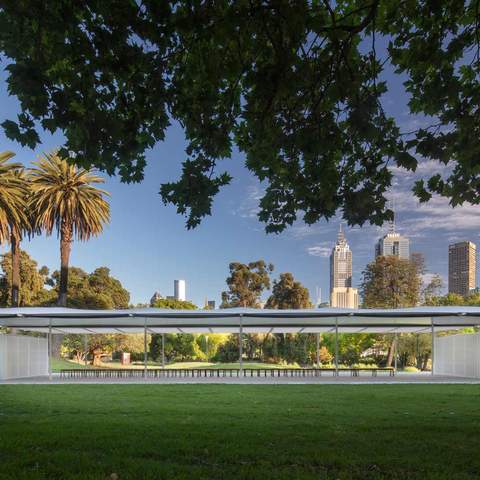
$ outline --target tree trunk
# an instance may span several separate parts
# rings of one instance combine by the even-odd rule
[[[72,227],[71,223],[67,223],[62,220],[60,246],[61,265],[60,276],[60,282],[58,302],[58,306],[67,307],[68,274],[69,260],[71,251],[72,235]]]
[[[20,286],[20,238],[16,228],[12,226],[11,241],[12,269],[12,276],[11,299],[11,307],[20,307],[20,298],[19,294]]]
[[[71,223],[68,224],[64,221],[62,221],[60,237],[60,254],[61,258],[60,279],[59,293],[57,305],[61,307],[67,307],[68,274],[69,260],[70,256],[72,239],[72,233],[73,229]],[[52,336],[52,355],[56,357],[60,357],[61,347],[63,341],[64,335],[56,334]]]
[[[394,349],[395,341],[393,340],[389,346],[387,357],[386,367],[391,367],[392,365],[394,354]]]

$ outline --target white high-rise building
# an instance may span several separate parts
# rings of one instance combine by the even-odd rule
[[[340,226],[336,243],[332,251],[330,258],[330,304],[332,307],[349,308],[358,308],[358,292],[356,288],[352,288],[352,253],[343,233],[341,225]]]
[[[185,301],[186,299],[186,284],[185,280],[174,280],[174,297],[176,300]]]
[[[389,232],[383,237],[379,239],[375,247],[375,256],[396,256],[402,259],[410,260],[410,250],[409,239],[406,237],[401,235],[395,231],[395,221],[390,222]]]

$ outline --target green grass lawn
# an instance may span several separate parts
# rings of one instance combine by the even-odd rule
[[[84,364],[80,364],[76,362],[67,360],[65,359],[51,357],[51,363],[52,371],[57,372],[58,372],[62,369],[73,369],[86,368]]]
[[[319,479],[480,479],[480,385],[343,385],[158,385],[0,385],[0,479],[105,479],[116,473],[119,479],[260,479],[264,480]]]

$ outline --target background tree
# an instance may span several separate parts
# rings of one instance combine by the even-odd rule
[[[96,269],[90,274],[77,267],[70,267],[68,273],[67,306],[72,308],[89,309],[123,309],[128,308],[129,304],[130,296],[129,292],[122,286],[121,282],[110,275],[110,270],[106,267],[100,267]],[[61,272],[55,271],[48,281],[53,288],[51,289],[58,295],[61,283]]]
[[[21,250],[20,255],[19,268],[20,272],[19,306],[39,306],[52,301],[55,297],[55,293],[45,288],[49,273],[47,267],[38,268],[37,262],[31,258],[27,252]],[[13,275],[12,264],[12,254],[8,253],[1,256],[0,266],[3,273],[0,275],[0,305],[6,307],[12,304],[11,298],[12,292],[12,279]]]
[[[198,309],[196,305],[189,301],[178,300],[174,298],[160,298],[150,305],[154,308],[172,309],[177,310],[191,310]]]
[[[17,118],[2,123],[7,136],[33,148],[40,143],[39,129],[62,132],[66,139],[62,155],[72,155],[77,164],[87,168],[93,165],[111,174],[118,172],[124,181],[140,181],[144,175],[145,151],[164,138],[171,121],[178,121],[185,130],[186,155],[180,180],[161,186],[162,200],[174,204],[192,228],[211,210],[212,199],[231,178],[217,163],[231,156],[236,145],[246,157],[247,168],[267,186],[258,213],[269,231],[280,231],[300,216],[309,224],[334,215],[340,209],[348,224],[379,223],[392,216],[384,198],[392,182],[391,164],[414,172],[420,162],[437,161],[439,172],[414,184],[413,193],[424,202],[434,193],[445,196],[453,206],[466,202],[480,203],[477,173],[480,142],[478,115],[479,107],[478,1],[474,0],[419,2],[357,0],[312,2],[160,2],[103,1],[99,2],[33,2],[21,0],[1,3],[0,14],[0,52],[6,60],[8,92],[19,99],[21,111]],[[396,86],[397,75],[409,96],[408,111],[432,122],[410,132],[402,131],[395,119],[388,116],[382,106],[391,83]],[[441,173],[446,162],[452,167]]]
[[[62,343],[62,349],[64,353],[79,363],[84,363],[86,359],[94,366],[100,366],[102,362],[102,357],[109,356],[117,352],[130,352],[132,361],[139,360],[143,362],[144,338],[143,334],[92,334],[86,335],[70,334],[65,336]],[[147,343],[150,339],[149,333],[147,336]]]
[[[180,361],[195,360],[198,355],[201,354],[200,348],[196,341],[195,335],[189,334],[164,334],[165,347],[164,351],[167,361]],[[160,298],[153,303],[152,307],[156,308],[173,309],[181,309],[192,310],[198,308],[194,304],[188,301],[184,301],[173,299]],[[149,348],[150,356],[156,360],[161,360],[162,334],[152,334]]]
[[[92,185],[103,183],[103,179],[92,172],[84,169],[79,169],[60,156],[58,152],[55,151],[41,158],[29,172],[29,177],[32,193],[29,206],[34,220],[34,228],[45,231],[50,236],[55,228],[60,240],[61,265],[58,305],[67,306],[68,270],[71,247],[74,236],[80,241],[84,241],[102,232],[104,226],[109,220],[109,205],[104,198],[108,193]]]
[[[363,274],[363,279],[361,287],[363,299],[363,304],[365,308],[393,308],[412,307],[417,305],[420,300],[420,292],[421,280],[419,275],[417,263],[394,256],[378,256],[374,261],[368,264]],[[387,366],[391,366],[394,354],[394,341],[384,336],[378,338],[383,339],[384,343],[388,345]]]
[[[475,306],[480,305],[480,293],[477,291],[475,291],[465,297],[461,295],[454,293],[450,293],[443,295],[433,296],[429,298],[428,305],[437,306],[459,306],[466,305]]]
[[[30,220],[27,214],[27,203],[28,189],[23,172],[23,166],[18,163],[10,163],[7,161],[15,155],[11,152],[4,152],[0,154],[0,243],[10,242],[11,248],[11,294],[10,296],[11,306],[18,307],[20,304],[19,292],[20,288],[20,242],[25,231],[30,231]]]
[[[281,273],[279,280],[274,280],[272,294],[268,299],[265,306],[266,308],[283,309],[299,309],[312,308],[312,304],[310,300],[308,289],[299,282],[294,280],[292,273]]]
[[[340,334],[338,346],[339,350],[339,356],[342,364],[351,366],[362,362],[362,355],[365,351],[373,346],[377,340],[378,336],[371,334],[365,334],[359,333],[357,334]],[[332,359],[335,351],[335,334],[324,334],[322,337],[322,343],[332,355]]]
[[[263,358],[267,360],[271,359],[274,363],[283,357],[291,363],[296,362],[306,364],[309,360],[309,352],[315,344],[315,335],[311,334],[303,334],[299,335],[291,334],[276,334],[272,335],[264,334],[259,338],[262,340],[261,347],[261,353]],[[267,300],[265,307],[276,309],[292,309],[311,308],[312,305],[310,301],[308,289],[303,286],[300,282],[296,281],[291,273],[281,273],[279,280],[274,280],[271,296]]]
[[[261,307],[260,298],[263,291],[270,288],[270,274],[274,268],[272,264],[267,265],[262,259],[248,264],[244,264],[237,262],[233,262],[229,264],[230,276],[225,280],[230,290],[222,292],[222,302],[219,308],[233,308],[237,307],[252,308],[257,308]],[[263,334],[250,334],[242,336],[242,349],[245,356],[250,360],[261,359],[263,356],[263,348],[265,340],[267,336]],[[239,357],[238,335],[232,335],[230,340],[223,350],[218,353],[226,358],[230,358],[234,353],[236,348],[237,354],[236,361]]]
[[[209,361],[213,359],[217,359],[219,350],[222,346],[222,345],[226,344],[229,338],[229,334],[213,333],[207,334],[201,334],[196,337],[196,342],[200,350],[203,355],[198,355],[197,358],[202,360]]]
[[[106,267],[99,267],[90,274],[77,267],[70,267],[68,274],[68,289],[67,306],[72,308],[89,309],[124,309],[129,307],[130,294],[122,285],[120,281],[110,275],[110,270]],[[93,365],[100,365],[102,356],[111,354],[118,351],[125,351],[135,354],[143,353],[144,343],[143,335],[109,334],[90,334],[86,335],[68,334],[60,339],[62,352],[74,358],[78,361],[84,361],[87,355]],[[55,271],[47,281],[51,285],[50,298],[45,304],[54,304],[60,287],[61,275],[59,271]]]
[[[254,308],[258,308],[260,304],[260,297],[263,291],[270,288],[270,279],[269,275],[274,269],[272,264],[267,265],[262,259],[248,264],[244,264],[237,262],[233,262],[229,264],[230,276],[225,280],[230,290],[222,292],[222,303],[220,308],[247,307]]]
[[[435,299],[441,295],[441,291],[443,287],[443,281],[441,275],[435,274],[431,279],[428,284],[424,287],[422,291],[423,301],[425,305],[434,305],[436,301]]]
[[[420,289],[421,281],[418,274],[416,266],[413,262],[394,256],[379,256],[367,266],[363,273],[363,280],[361,285],[361,289],[363,298],[363,304],[365,308],[396,308],[416,306],[420,299]]]

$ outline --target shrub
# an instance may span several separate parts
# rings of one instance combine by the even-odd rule
[[[413,366],[407,366],[403,368],[404,373],[405,372],[409,372],[414,373],[421,371],[419,369]]]

